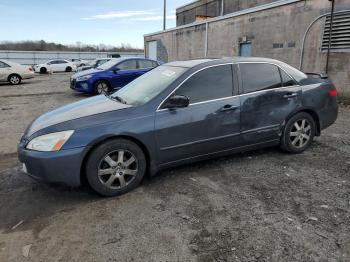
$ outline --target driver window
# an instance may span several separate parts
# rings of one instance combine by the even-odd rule
[[[233,96],[233,74],[231,65],[221,65],[219,66],[215,66],[204,69],[198,72],[191,77],[185,82],[175,91],[175,95],[184,95],[188,97],[190,101],[190,104],[218,99]]]

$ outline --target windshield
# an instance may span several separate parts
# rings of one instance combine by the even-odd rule
[[[155,97],[159,94],[166,88],[178,77],[184,72],[186,71],[186,68],[169,66],[159,66],[126,85],[126,86],[116,92],[111,96],[114,98],[119,97],[128,104],[137,106],[138,105],[142,105],[146,103]]]
[[[113,59],[109,61],[98,66],[97,69],[104,70],[110,69],[112,67],[123,60],[124,59]]]

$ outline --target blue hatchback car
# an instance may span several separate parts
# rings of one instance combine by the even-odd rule
[[[71,89],[79,92],[97,94],[108,93],[121,88],[138,77],[160,65],[160,62],[153,60],[141,58],[115,58],[117,59],[112,59],[96,68],[76,73],[71,78],[70,85]]]

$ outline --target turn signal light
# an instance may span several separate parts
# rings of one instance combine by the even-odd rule
[[[336,97],[337,95],[337,90],[335,88],[330,90],[329,89],[328,94],[332,97]]]

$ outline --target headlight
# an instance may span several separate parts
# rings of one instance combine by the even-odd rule
[[[74,132],[74,130],[66,130],[68,131],[57,132],[39,136],[33,139],[27,144],[26,148],[29,149],[37,151],[47,151],[45,152],[54,151],[59,151],[66,142],[71,136]]]
[[[77,78],[77,81],[85,81],[91,78],[93,76],[91,75],[83,75],[85,76],[81,76]]]

